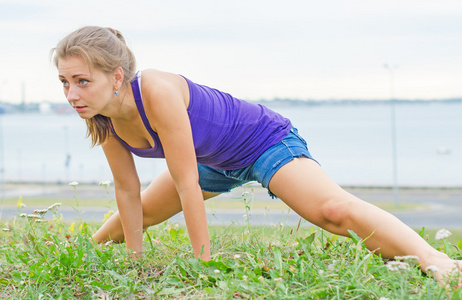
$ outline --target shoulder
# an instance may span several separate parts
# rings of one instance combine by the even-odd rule
[[[186,81],[182,76],[175,74],[161,71],[153,69],[148,69],[141,72],[141,89],[143,96],[143,100],[154,101],[161,101],[166,98],[177,97],[184,98],[188,96],[189,92],[188,85]]]
[[[148,118],[154,127],[157,127],[157,121],[162,119],[169,115],[185,112],[189,104],[189,86],[185,79],[180,75],[149,69],[141,72],[141,91],[143,99],[143,104]]]

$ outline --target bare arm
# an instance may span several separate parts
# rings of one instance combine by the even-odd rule
[[[142,82],[156,82],[152,85],[146,84],[142,86],[143,94],[151,123],[155,128],[161,140],[168,168],[174,181],[176,189],[179,195],[188,231],[195,256],[204,260],[210,260],[210,244],[203,195],[200,188],[196,157],[189,118],[185,104],[185,96],[181,81],[170,78],[163,78],[148,72],[143,74]]]
[[[143,226],[142,221],[143,219],[140,192],[140,182],[136,170],[132,155],[126,147],[121,144],[117,138],[111,135],[108,140],[103,146],[103,149],[111,169],[114,178],[115,194],[125,239],[126,245],[133,250],[136,254],[141,255],[142,251],[142,242]]]

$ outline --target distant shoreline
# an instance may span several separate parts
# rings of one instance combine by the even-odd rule
[[[398,104],[449,104],[462,103],[462,98],[430,99],[326,99],[322,100],[312,99],[300,99],[278,98],[272,99],[263,99],[255,100],[243,99],[249,102],[261,104],[272,107],[287,106],[315,106],[360,105],[387,105],[391,103]],[[0,115],[5,114],[32,113],[43,113],[66,114],[75,114],[75,112],[67,103],[43,101],[39,103],[35,102],[29,103],[19,103],[19,104],[0,101]]]

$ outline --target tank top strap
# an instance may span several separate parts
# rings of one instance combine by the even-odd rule
[[[152,130],[152,129],[146,114],[143,103],[140,86],[141,77],[141,73],[137,72],[136,76],[131,82],[132,89],[136,105],[141,118],[146,128],[150,134],[151,136],[156,133]]]

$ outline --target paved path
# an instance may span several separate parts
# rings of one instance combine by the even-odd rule
[[[462,188],[459,189],[400,189],[399,194],[399,203],[415,204],[416,209],[398,210],[388,210],[412,228],[437,228],[462,229]],[[287,209],[252,209],[250,218],[246,215],[243,204],[241,209],[207,209],[208,220],[210,224],[246,224],[248,219],[252,225],[273,225],[286,224],[292,226],[298,224],[300,217],[295,213]],[[38,197],[54,199],[66,199],[73,200],[74,190],[65,184],[61,185],[8,185],[6,191],[2,191],[7,198],[21,196],[26,197]],[[93,221],[100,222],[109,208],[95,208],[83,207],[86,198],[106,197],[106,193],[102,187],[96,185],[88,186],[81,185],[77,187],[78,197],[81,201],[82,205],[80,209],[82,218],[86,221]],[[345,188],[353,194],[371,203],[394,203],[393,193],[391,189],[363,188]],[[244,188],[237,188],[230,193],[219,196],[216,201],[240,201],[243,192],[253,192],[254,202],[262,202],[281,201],[271,199],[265,190],[255,185]],[[59,210],[63,215],[64,219],[70,221],[78,217],[78,213],[74,209],[67,207],[63,207]],[[3,213],[1,220],[9,219],[17,214],[17,206],[3,206]],[[181,213],[171,218],[172,222],[185,223]],[[34,207],[27,207],[24,212],[29,213],[33,211]],[[113,187],[110,191],[109,197],[113,197]]]

